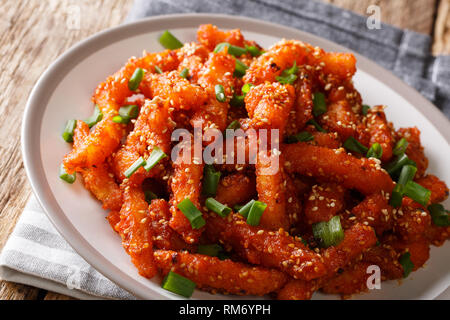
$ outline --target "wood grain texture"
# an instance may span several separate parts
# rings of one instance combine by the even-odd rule
[[[120,24],[128,12],[133,0],[105,0],[101,1],[83,0],[76,1],[62,0],[1,0],[0,5],[0,71],[0,182],[0,249],[3,247],[27,201],[31,191],[26,178],[20,152],[20,126],[24,108],[29,94],[34,84],[45,69],[52,62],[62,53],[81,39],[106,28]],[[17,284],[9,283],[2,281],[0,285],[0,299],[37,299],[39,289]]]
[[[0,129],[0,251],[5,243],[24,207],[31,191],[25,175],[20,152],[20,126],[24,107],[31,88],[48,65],[63,52],[80,40],[103,29],[120,24],[132,5],[133,0],[0,0],[0,9]],[[435,42],[433,49],[434,53],[444,52],[450,53],[450,0],[437,0],[321,0],[366,16],[369,4],[380,5],[382,21],[402,28],[406,28],[430,35],[433,29]],[[39,299],[44,296],[49,300],[69,298],[52,292],[43,295],[42,290],[14,283],[0,282],[0,299]],[[77,25],[77,13],[79,17],[79,29]]]
[[[342,8],[350,10],[362,15],[368,15],[367,11],[368,5],[378,5],[381,10],[381,18],[382,22],[391,24],[400,28],[404,28],[427,34],[431,34],[433,27],[434,18],[437,0],[422,0],[418,1],[406,0],[321,0],[330,3]]]
[[[450,0],[440,0],[434,30],[434,35],[433,54],[450,54]]]

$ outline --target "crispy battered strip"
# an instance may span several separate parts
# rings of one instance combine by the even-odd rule
[[[84,167],[89,167],[101,163],[116,150],[119,145],[121,140],[125,133],[125,125],[112,122],[112,119],[117,113],[125,98],[133,94],[128,88],[128,81],[132,75],[136,68],[140,67],[145,69],[154,71],[154,65],[158,64],[163,67],[169,69],[177,67],[178,61],[176,55],[167,50],[160,53],[150,53],[139,59],[131,58],[123,68],[99,85],[95,92],[93,99],[103,114],[103,120],[99,122],[83,143],[78,149],[71,152],[64,157],[64,164],[69,173]]]
[[[189,71],[188,80],[192,83],[197,83],[200,72],[204,64],[208,57],[209,52],[207,48],[200,44],[192,42],[193,43],[186,43],[177,53],[178,58],[180,62],[178,68],[178,72],[183,71],[186,67]]]
[[[216,45],[223,42],[227,42],[235,46],[244,47],[244,38],[239,29],[235,29],[227,31],[223,31],[219,30],[216,26],[209,24],[200,25],[197,31],[197,40],[211,51],[215,49]]]
[[[295,93],[295,100],[291,111],[290,112],[286,130],[289,135],[295,134],[299,132],[305,126],[307,122],[313,118],[312,112],[313,108],[313,99],[312,101],[313,94],[312,73],[301,67],[297,81],[294,83]]]
[[[146,100],[145,104],[141,109],[139,116],[136,121],[133,131],[128,135],[126,143],[114,156],[112,160],[112,166],[116,176],[122,180],[126,178],[124,174],[127,169],[140,157],[147,159],[156,145],[167,154],[170,154],[171,147],[171,133],[173,129],[173,123],[170,118],[170,114],[165,102],[158,98],[151,100]],[[129,179],[132,183],[139,184],[146,178],[154,176],[164,170],[163,163],[160,162],[148,172],[142,167],[137,170]]]
[[[116,227],[116,226],[120,221],[120,212],[118,211],[110,211],[108,214],[108,216],[106,218],[108,221],[113,230],[117,232]]]
[[[248,176],[242,173],[233,173],[221,179],[217,189],[217,191],[215,199],[221,203],[232,207],[237,204],[245,203],[251,199],[256,195],[256,184],[254,176]]]
[[[441,227],[437,226],[432,223],[431,224],[427,229],[425,232],[425,236],[428,241],[435,246],[439,246],[443,245],[446,240],[450,239],[450,226],[446,227]]]
[[[226,127],[228,110],[229,106],[227,102],[219,102],[216,97],[215,90],[215,86],[219,84],[223,86],[227,101],[232,96],[233,75],[235,67],[235,61],[233,57],[223,52],[217,53],[210,53],[209,57],[199,75],[198,83],[208,93],[208,99],[205,105],[192,116],[191,123],[193,127],[196,122],[202,123],[202,128],[215,128],[223,131]]]
[[[345,153],[341,153],[331,149],[315,146],[300,142],[300,143],[285,145],[282,151],[286,159],[285,166],[287,172],[296,172],[304,175],[316,177],[323,180],[341,183],[344,188],[354,188],[367,195],[383,190],[385,192],[391,192],[393,188],[393,183],[390,177],[380,166],[378,162],[373,159],[358,159]]]
[[[211,216],[208,220],[206,227],[207,235],[210,239],[218,240],[222,243],[231,247],[244,259],[253,264],[260,265],[271,268],[276,268],[289,274],[295,279],[311,280],[322,276],[327,273],[321,257],[307,248],[300,240],[296,240],[285,232],[281,230],[276,232],[268,231],[251,226],[246,223],[242,216],[235,214],[231,214],[225,219],[215,216]]]
[[[395,240],[397,241],[392,242],[392,245],[401,256],[404,252],[409,252],[411,261],[414,265],[413,271],[415,271],[422,267],[429,258],[430,255],[429,250],[430,252],[429,242],[422,236],[413,241],[401,241]]]
[[[163,100],[168,100],[171,107],[177,110],[192,110],[190,109],[198,110],[201,106],[205,104],[208,98],[207,94],[200,86],[192,84],[186,79],[180,77],[179,72],[176,70],[168,73],[158,74],[146,74],[141,85],[142,92],[148,97],[154,98],[159,97]]]
[[[157,269],[154,263],[153,255],[152,236],[149,226],[150,221],[148,218],[148,205],[145,200],[145,196],[140,187],[136,187],[126,184],[122,184],[121,187],[123,191],[124,202],[120,211],[120,222],[116,224],[115,229],[122,237],[122,245],[130,256],[133,263],[139,271],[139,274],[147,278],[151,278],[156,274]]]
[[[312,224],[324,221],[328,221],[344,208],[344,196],[345,190],[340,185],[329,183],[330,184],[315,185],[313,186],[309,195],[305,202],[304,212],[307,224]]]
[[[176,206],[187,197],[200,211],[201,207],[199,199],[201,191],[201,182],[204,164],[198,164],[200,160],[194,158],[194,150],[193,145],[187,145],[186,143],[187,155],[191,159],[173,159],[173,174],[170,183],[170,187],[172,192],[172,196],[170,202],[170,211],[172,215],[169,223],[170,227],[180,234],[186,243],[192,244],[198,242],[203,229],[192,229],[190,222],[185,216]]]
[[[382,242],[379,246],[375,246],[371,248],[363,253],[363,261],[375,265],[379,266],[381,270],[381,279],[384,280],[398,279],[403,277],[403,268],[398,261],[399,255],[393,247],[390,244]]]
[[[284,285],[287,280],[287,276],[281,272],[273,269],[269,269],[261,267],[254,267],[238,262],[234,262],[228,259],[222,261],[216,257],[212,257],[199,254],[191,254],[184,252],[180,252],[165,250],[157,250],[154,255],[158,266],[164,275],[171,271],[175,272],[195,282],[198,288],[214,293],[218,292],[230,294],[243,295],[256,295],[261,296],[277,290]]]
[[[119,211],[122,205],[122,196],[121,191],[110,171],[108,166],[105,162],[92,167],[81,169],[80,172],[82,176],[84,185],[95,197],[97,199],[102,202],[104,209]],[[83,121],[77,121],[77,125],[74,134],[74,150],[82,146],[86,138],[89,134],[89,126]]]
[[[273,83],[265,83],[252,88],[245,98],[245,104],[251,121],[250,126],[256,129],[278,129],[280,138],[282,140],[283,135],[295,97],[295,92],[293,87],[289,85],[283,85],[277,82]]]
[[[323,255],[324,263],[327,268],[328,276],[334,275],[340,268],[343,268],[358,257],[366,250],[375,245],[377,239],[373,228],[358,223],[345,231],[344,239],[336,246],[329,247],[323,251]]]
[[[331,133],[326,133],[315,131],[311,132],[311,133],[314,138],[315,139],[309,142],[314,145],[315,145],[332,149],[337,149],[341,146],[341,142],[339,138],[339,136],[337,132]]]
[[[327,107],[327,111],[319,117],[319,122],[325,130],[333,132],[337,132],[342,142],[351,136],[359,140],[357,127],[358,123],[358,119],[356,115],[353,111],[347,100],[341,100],[331,103],[329,103]],[[360,142],[364,144],[361,140]]]
[[[380,193],[375,193],[368,196],[361,202],[350,211],[356,217],[355,222],[359,222],[373,227],[378,235],[381,235],[384,231],[392,229],[393,225],[393,208],[388,204],[388,200],[384,194]]]
[[[295,61],[297,66],[300,66],[304,64],[307,53],[307,45],[301,41],[291,40],[281,40],[268,49],[267,51],[252,62],[243,78],[245,83],[250,83],[254,85],[258,85],[267,81],[272,82],[276,81],[276,77],[280,75],[284,69],[291,67]]]
[[[302,218],[302,209],[303,207],[302,202],[299,197],[303,195],[299,191],[293,179],[289,175],[285,175],[286,179],[286,197],[287,201],[286,204],[286,212],[289,218],[290,226],[294,226],[298,224]]]
[[[334,277],[326,281],[321,289],[325,293],[334,294],[349,295],[367,291],[368,290],[367,283],[367,279],[371,274],[367,274],[367,269],[371,264],[367,262],[358,262],[352,265],[351,265],[345,269],[342,273],[338,274]]]
[[[449,190],[445,182],[441,180],[437,177],[433,175],[429,174],[428,174],[423,177],[416,180],[417,183],[431,191],[430,202],[433,203],[439,203],[444,201],[447,199],[449,194]]]
[[[278,292],[277,297],[278,300],[310,300],[314,292],[318,290],[320,287],[319,281],[313,280],[309,281],[290,279],[282,289]]]
[[[430,227],[431,223],[431,217],[429,213],[421,208],[413,207],[402,205],[395,216],[394,230],[396,234],[400,236],[403,240],[408,241],[414,241],[422,237],[426,230]]]
[[[255,166],[256,170],[256,187],[258,194],[258,200],[268,205],[267,206],[260,220],[260,226],[265,229],[272,230],[277,230],[281,228],[288,230],[290,225],[290,221],[288,213],[286,211],[286,178],[282,164],[284,162],[282,156],[277,154],[272,153],[268,155],[271,160],[267,159],[263,156],[264,151],[260,151],[257,162]],[[277,168],[271,168],[272,165],[277,166]],[[273,164],[277,161],[277,165]]]
[[[370,139],[369,144],[379,143],[383,149],[383,153],[381,159],[384,163],[390,160],[392,156],[392,151],[394,144],[394,139],[390,128],[383,110],[385,106],[375,106],[369,109],[366,119],[366,125],[370,135]]]
[[[401,128],[396,132],[399,140],[404,137],[409,143],[405,153],[411,159],[416,162],[417,166],[417,171],[415,177],[419,178],[423,176],[428,166],[428,160],[424,153],[424,149],[421,144],[420,137],[420,132],[418,128],[414,127],[410,128]]]
[[[172,250],[189,250],[193,249],[192,245],[186,244],[183,240],[174,230],[170,228],[169,224],[170,216],[169,206],[166,200],[162,199],[154,199],[151,203],[148,209],[149,213],[150,224],[149,226],[153,235],[153,242],[155,247],[159,249]]]

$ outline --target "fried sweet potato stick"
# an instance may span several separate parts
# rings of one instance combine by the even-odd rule
[[[109,167],[106,163],[101,163],[97,165],[79,170],[82,176],[84,185],[94,196],[97,199],[102,202],[103,208],[116,211],[119,211],[122,205],[122,194],[120,189],[113,176],[110,172]],[[74,134],[74,149],[76,149],[83,145],[85,139],[89,134],[89,126],[83,121],[77,121],[77,125]]]
[[[260,151],[258,155],[258,160],[255,165],[256,171],[256,187],[258,194],[258,200],[266,204],[267,206],[263,213],[260,222],[260,226],[265,229],[272,230],[277,230],[281,228],[289,231],[290,223],[289,214],[286,211],[286,179],[283,166],[281,165],[283,162],[283,157],[278,154],[271,153],[266,156],[272,159],[265,159],[264,154],[268,154],[264,151]],[[270,168],[274,165],[274,161],[278,163],[277,168]]]
[[[358,159],[345,153],[322,147],[315,146],[300,142],[300,143],[285,145],[282,150],[286,160],[285,164],[286,171],[290,173],[294,172],[324,180],[341,183],[343,187],[356,189],[362,193],[368,195],[382,191],[390,193],[394,186],[391,178],[380,166],[378,162],[373,159]]]
[[[120,213],[120,222],[116,224],[115,229],[122,238],[122,245],[130,256],[133,263],[139,271],[139,274],[147,278],[151,278],[156,274],[157,269],[154,263],[153,255],[152,234],[149,226],[150,220],[148,217],[148,205],[145,199],[145,195],[140,187],[135,187],[128,184],[122,184],[124,201]]]
[[[315,280],[308,281],[291,279],[286,284],[282,289],[278,292],[277,297],[278,300],[310,300],[314,292],[320,288],[319,282]]]
[[[293,87],[289,85],[283,85],[277,82],[273,83],[265,83],[252,88],[246,96],[245,99],[245,104],[251,121],[250,126],[256,129],[278,129],[281,141],[295,98],[295,91]]]
[[[241,204],[251,200],[254,195],[256,195],[256,185],[255,178],[251,176],[248,176],[242,173],[233,173],[221,179],[218,185],[217,191],[215,199],[221,203],[232,207],[237,204]]]
[[[200,25],[197,31],[197,40],[211,51],[213,51],[218,44],[223,42],[227,42],[234,46],[245,47],[244,38],[239,29],[235,29],[227,31],[223,31],[219,30],[216,26],[209,24]]]
[[[174,125],[170,118],[170,114],[167,107],[166,102],[159,98],[151,100],[147,100],[141,109],[140,114],[135,123],[133,131],[128,135],[126,143],[114,156],[112,161],[115,174],[122,180],[126,178],[124,173],[139,157],[143,157],[146,161],[150,155],[154,147],[158,147],[168,155],[171,148],[171,135]],[[144,168],[140,168],[129,178],[132,183],[139,184],[146,178],[154,176],[164,170],[162,162],[160,162],[148,172]]]
[[[173,161],[173,174],[170,183],[170,187],[172,192],[172,196],[170,202],[170,211],[172,215],[169,223],[170,227],[180,234],[187,243],[190,244],[197,243],[199,239],[203,229],[193,229],[189,221],[186,217],[177,207],[180,202],[187,198],[200,210],[201,208],[199,199],[201,192],[201,181],[203,174],[203,163],[199,164],[200,159],[195,159],[194,154],[194,148],[192,144],[186,145],[186,146],[188,159],[180,158]]]
[[[326,184],[316,185],[313,186],[309,195],[305,201],[304,212],[307,224],[312,224],[324,221],[328,221],[340,211],[344,208],[344,194],[345,190],[339,185],[331,183]]]
[[[180,252],[164,250],[157,250],[154,255],[157,265],[161,269],[163,274],[173,271],[195,282],[198,288],[215,293],[217,292],[240,295],[256,295],[261,296],[278,290],[287,280],[287,276],[283,273],[277,270],[260,267],[254,267],[238,262],[234,262],[230,260],[221,260],[216,257],[207,256],[199,254],[191,254],[184,252]]]
[[[219,240],[223,243],[233,248],[241,257],[249,262],[249,263],[271,268],[276,268],[291,275],[295,279],[311,280],[322,276],[327,273],[321,257],[307,248],[300,240],[295,239],[284,231],[280,230],[276,232],[269,231],[248,225],[243,218],[243,217],[237,214],[230,214],[227,218],[215,217],[213,216],[209,218],[206,226],[207,234],[210,239]]]
[[[368,196],[351,210],[351,213],[356,217],[355,222],[359,222],[373,227],[378,235],[382,235],[384,231],[392,229],[393,225],[393,208],[388,204],[388,200],[384,193],[375,193]]]
[[[155,247],[159,249],[172,250],[189,250],[193,249],[192,245],[186,243],[169,225],[170,215],[169,206],[166,200],[162,199],[154,199],[149,206],[149,218],[151,222],[149,226],[153,235],[153,242]]]
[[[223,131],[226,127],[228,110],[229,106],[227,102],[221,102],[217,100],[215,89],[215,85],[222,85],[223,87],[225,96],[227,100],[232,96],[233,74],[235,67],[235,59],[230,55],[222,51],[218,53],[210,53],[209,57],[199,75],[198,84],[208,93],[208,99],[201,109],[194,113],[191,119],[191,124],[194,126],[196,122],[200,123],[203,129],[211,128],[215,128]]]
[[[396,132],[399,140],[404,137],[409,143],[407,148],[405,152],[408,157],[412,160],[416,162],[417,167],[417,171],[415,177],[418,178],[422,177],[425,173],[425,172],[428,167],[428,159],[425,155],[423,146],[421,144],[420,136],[420,132],[418,128],[414,127],[410,128],[401,128]]]
[[[392,157],[392,150],[394,146],[394,139],[390,128],[383,110],[385,106],[375,106],[370,108],[367,114],[366,119],[366,125],[369,132],[370,138],[369,144],[379,143],[383,150],[381,160],[385,162],[389,161]]]
[[[113,122],[112,119],[118,112],[124,99],[132,94],[128,87],[128,82],[137,67],[153,71],[156,64],[167,69],[175,69],[178,65],[178,61],[175,54],[168,50],[163,52],[146,54],[141,59],[131,58],[123,68],[99,85],[95,92],[93,99],[103,114],[103,118],[85,140],[83,145],[69,153],[64,158],[64,164],[69,173],[84,167],[89,167],[101,163],[116,150],[119,145],[121,140],[125,133],[125,125]]]

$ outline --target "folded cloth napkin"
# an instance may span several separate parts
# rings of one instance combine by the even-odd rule
[[[222,0],[218,1],[196,0],[136,0],[126,22],[149,16],[174,13],[203,12],[249,16],[298,28],[332,40],[365,55],[395,73],[417,89],[450,116],[450,56],[433,57],[429,55],[431,38],[424,35],[382,24],[380,30],[367,30],[366,25],[366,18],[324,3],[307,0]],[[79,298],[134,299],[133,295],[122,289],[104,277],[79,256],[57,232],[47,218],[33,195],[32,196],[0,256],[0,276],[5,280],[27,284]],[[450,289],[439,298],[450,298]],[[78,287],[72,284],[76,276]]]

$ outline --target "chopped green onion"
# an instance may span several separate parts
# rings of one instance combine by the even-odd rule
[[[157,195],[150,190],[145,190],[144,193],[146,202],[150,204],[152,200],[157,199],[158,197]]]
[[[409,181],[404,185],[403,194],[409,197],[420,204],[426,207],[430,199],[431,193],[431,191],[416,183],[412,181]]]
[[[224,50],[224,48],[228,47],[230,44],[226,42],[222,42],[222,43],[217,44],[213,52],[215,53],[219,53],[219,52]]]
[[[73,120],[68,120],[65,127],[62,135],[63,139],[67,142],[73,142],[73,139],[74,131],[76,127],[77,121],[72,119]]]
[[[124,175],[128,178],[138,170],[138,169],[146,164],[146,161],[141,157],[139,157],[124,173]]]
[[[301,142],[305,142],[309,141],[314,140],[314,136],[310,133],[306,131],[304,131],[294,135],[288,136],[286,139],[286,143],[290,144],[293,143]]]
[[[59,178],[70,184],[72,184],[75,182],[76,178],[76,172],[75,172],[72,174],[67,173],[65,169],[63,164],[61,164],[59,170]]]
[[[402,203],[403,193],[403,185],[399,184],[396,184],[392,192],[391,197],[389,203],[392,207],[396,208],[400,207]]]
[[[233,205],[233,209],[237,212],[243,207],[244,207],[244,205],[240,205],[238,204],[234,206]]]
[[[211,244],[207,245],[198,245],[197,249],[197,253],[200,254],[201,254],[214,257],[218,257],[221,252],[223,252],[223,247],[218,244]]]
[[[293,83],[297,78],[297,76],[298,68],[296,64],[296,62],[295,60],[293,66],[284,70],[283,71],[280,76],[277,76],[276,79],[279,82],[283,84],[293,84]]]
[[[144,69],[140,68],[136,68],[134,72],[128,82],[128,86],[129,90],[134,91],[135,91],[138,89],[141,82],[143,78],[145,72]]]
[[[361,110],[363,115],[367,115],[368,111],[369,111],[370,107],[369,105],[364,104],[363,103],[362,108]]]
[[[159,66],[155,65],[155,72],[159,74],[162,74],[163,72],[161,68]]]
[[[204,175],[202,183],[202,194],[208,196],[215,196],[220,178],[221,174],[221,172],[215,170],[213,165],[205,165],[204,170]]]
[[[327,111],[327,107],[326,103],[325,96],[324,94],[320,92],[316,92],[313,96],[313,112],[314,116],[318,116],[326,112]]]
[[[220,251],[217,257],[221,260],[231,259],[230,258],[230,256],[224,251]]]
[[[410,159],[409,159],[407,155],[403,153],[404,154],[402,154],[398,156],[391,162],[386,165],[385,170],[392,176],[393,176],[405,165],[411,165],[416,166],[416,163]]]
[[[219,216],[224,217],[228,216],[229,213],[231,213],[232,209],[227,206],[224,205],[213,198],[211,197],[210,197],[206,199],[205,204],[208,209],[218,214]]]
[[[202,214],[195,205],[191,202],[189,198],[186,198],[178,204],[177,207],[186,217],[190,222],[193,229],[199,229],[205,225],[206,223],[202,216]]]
[[[226,102],[226,96],[224,91],[224,87],[220,84],[217,84],[215,87],[215,93],[217,101],[222,102]]]
[[[264,203],[259,201],[254,201],[248,213],[247,220],[247,224],[253,226],[258,226],[263,213],[267,206],[268,205]]]
[[[234,107],[243,107],[245,104],[244,100],[245,96],[243,95],[233,95],[233,96],[230,100],[230,105]]]
[[[250,91],[251,87],[255,86],[254,85],[250,83],[247,83],[243,85],[241,89],[242,92],[244,96]]]
[[[240,60],[236,59],[235,65],[235,69],[233,75],[236,77],[240,78],[244,76],[248,67],[243,63]]]
[[[351,136],[344,142],[343,146],[348,150],[350,150],[358,153],[365,154],[368,152],[368,148],[363,145],[353,137]]]
[[[224,43],[220,43],[215,47],[214,52],[215,53],[217,53],[224,50],[224,48],[228,48],[227,53],[236,57],[239,57],[247,53],[247,50],[244,48],[232,45],[226,42],[222,42]]]
[[[247,219],[249,213],[251,208],[255,201],[256,200],[250,200],[250,201],[239,209],[238,212],[240,214]]]
[[[188,298],[191,297],[194,291],[196,284],[192,281],[172,271],[170,271],[164,279],[162,283],[162,288],[169,291],[174,293]]]
[[[237,120],[232,121],[229,125],[228,125],[226,129],[230,129],[235,130],[241,127],[240,122]]]
[[[307,123],[307,124],[312,125],[314,126],[317,131],[324,133],[328,132],[320,126],[317,122],[316,120],[312,119],[310,119]]]
[[[137,105],[125,105],[119,109],[119,117],[121,118],[119,123],[127,123],[132,119],[134,119],[138,117],[139,113],[139,109]],[[119,121],[118,117],[115,121],[114,120],[117,116],[114,116],[113,120],[113,122]]]
[[[409,143],[408,142],[405,138],[401,138],[396,144],[393,150],[393,154],[397,156],[399,156],[405,153],[406,150]]]
[[[172,33],[167,30],[166,29],[160,37],[159,40],[160,43],[164,48],[173,50],[176,49],[183,47],[183,43],[180,42]]]
[[[151,170],[159,161],[168,156],[157,146],[155,146],[152,151],[144,166],[144,169],[147,171]]]
[[[398,184],[405,185],[408,181],[412,181],[414,177],[417,170],[418,169],[414,166],[410,165],[404,165],[401,170],[400,176],[399,177]]]
[[[189,76],[189,70],[188,68],[184,68],[180,73],[180,77],[187,79]]]
[[[367,152],[366,157],[369,158],[375,158],[379,159],[382,157],[383,151],[383,150],[380,144],[378,143],[374,143],[369,149]]]
[[[344,232],[341,225],[339,216],[335,216],[327,222],[322,222],[316,223],[312,225],[313,233],[315,238],[320,241],[321,246],[325,247],[335,246],[343,240],[344,236]]]
[[[124,118],[118,115],[119,116],[114,116],[112,119],[113,122],[118,123],[125,124],[129,123],[130,119],[128,118]]]
[[[245,45],[245,49],[254,57],[258,56],[262,54],[262,51],[255,46],[251,46]]]
[[[399,263],[402,265],[403,269],[403,277],[406,278],[411,273],[415,266],[414,265],[410,258],[411,255],[410,252],[405,252],[399,259]]]
[[[102,120],[103,116],[103,114],[99,108],[97,104],[95,106],[93,115],[92,115],[84,121],[89,127],[90,128],[92,127],[100,121]]]
[[[450,226],[449,211],[444,208],[441,204],[431,204],[428,208],[429,211],[431,215],[433,223],[437,226],[442,227],[446,227]]]

